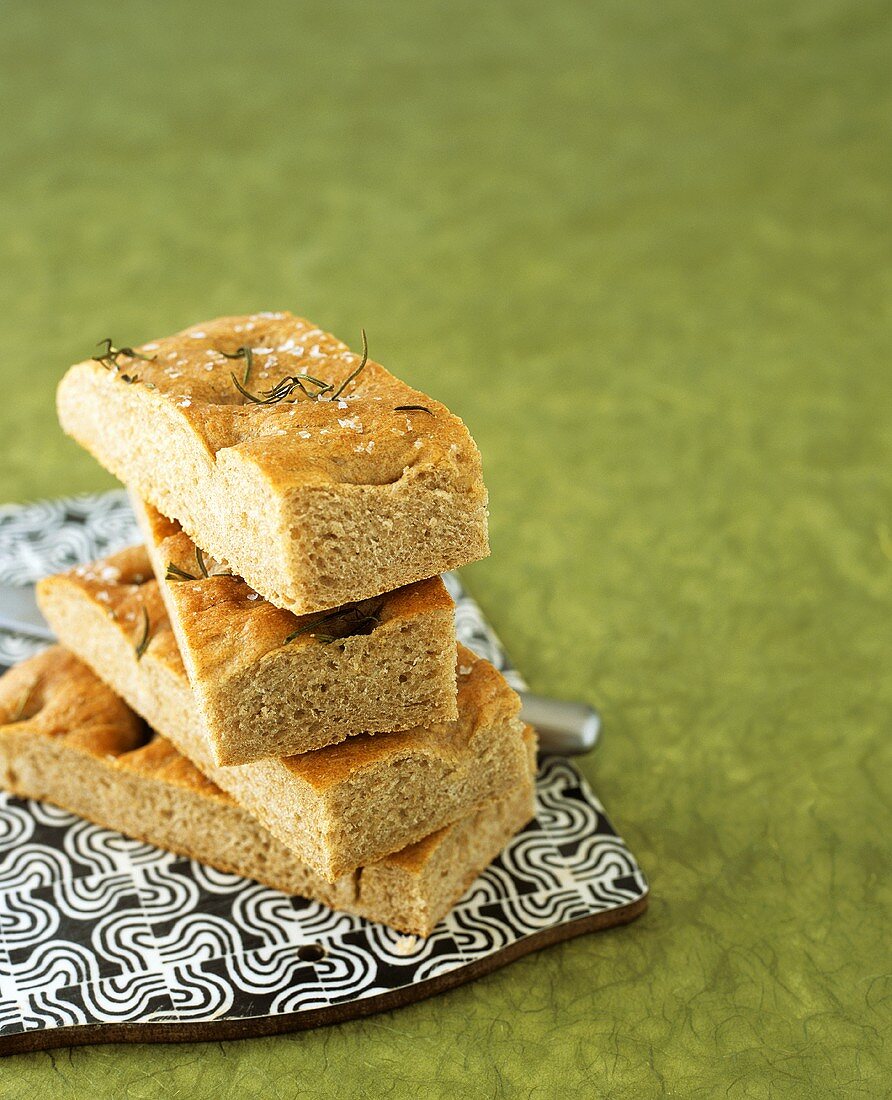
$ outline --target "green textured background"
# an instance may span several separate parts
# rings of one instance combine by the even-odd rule
[[[367,1096],[841,1097],[886,1095],[890,1071],[889,881],[892,540],[890,5],[869,0],[471,3],[40,3],[6,0],[2,12],[2,103],[0,500],[110,486],[110,480],[55,428],[52,387],[63,369],[105,336],[134,343],[221,313],[292,307],[350,339],[365,325],[374,356],[460,411],[481,443],[491,495],[493,556],[466,576],[535,689],[597,701],[606,716],[603,745],[582,765],[652,879],[652,908],[638,924],[547,951],[447,996],[385,1016],[294,1037],[206,1046],[97,1048],[11,1058],[0,1067],[2,1096],[220,1097]]]

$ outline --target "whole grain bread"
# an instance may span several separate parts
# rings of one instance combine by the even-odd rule
[[[303,614],[375,596],[488,555],[487,502],[478,451],[465,425],[440,403],[405,384],[371,360],[354,376],[362,358],[334,337],[288,312],[221,318],[141,346],[136,357],[120,352],[73,365],[59,385],[57,404],[61,426],[106,467],[163,514],[178,521],[197,546],[232,569],[273,604]]]
[[[263,600],[240,577],[218,573],[216,563],[204,558],[181,528],[149,505],[133,501],[206,733],[214,763],[226,765],[303,752],[337,743],[355,734],[410,729],[422,722],[456,720],[456,648],[453,602],[439,576],[336,611],[298,617]],[[79,574],[85,579],[116,569],[114,556]],[[140,571],[149,571],[148,562],[139,564]]]
[[[329,882],[304,865],[227,794],[206,778],[163,737],[155,733],[82,663],[60,647],[52,647],[0,677],[0,785],[19,797],[48,801],[104,827],[282,890],[425,937],[483,868],[533,814],[531,779],[474,813],[394,855]]]
[[[457,666],[458,718],[405,731],[356,736],[340,744],[289,757],[266,759],[228,767],[215,766],[156,580],[145,580],[143,549],[128,551],[103,582],[101,569],[87,578],[75,572],[45,579],[38,587],[38,602],[60,640],[212,780],[230,793],[303,861],[329,881],[402,848],[518,787],[528,773],[529,763],[523,723],[518,718],[520,700],[493,666],[459,645]]]

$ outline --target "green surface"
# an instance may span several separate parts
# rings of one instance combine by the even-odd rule
[[[112,484],[54,425],[53,383],[104,335],[131,344],[224,312],[293,307],[350,339],[365,325],[374,356],[460,411],[481,443],[492,500],[492,557],[466,576],[535,689],[599,702],[606,718],[603,745],[582,765],[652,879],[652,909],[637,925],[547,951],[437,1000],[378,1018],[287,1038],[203,1046],[86,1049],[11,1058],[0,1069],[2,1096],[338,1096],[879,1097],[890,1082],[889,882],[892,541],[892,340],[890,336],[890,5],[870,1],[448,4],[43,3],[9,0],[3,5],[0,241],[4,400],[0,409],[0,499],[20,499]]]

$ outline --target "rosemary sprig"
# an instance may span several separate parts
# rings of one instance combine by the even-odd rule
[[[170,561],[167,566],[165,580],[175,580],[179,581],[190,580],[197,580],[197,577],[180,568]]]
[[[363,351],[362,357],[359,366],[345,379],[337,390],[332,395],[332,400],[337,399],[348,384],[358,376],[366,366],[368,359],[368,351],[366,331],[362,327],[361,332]]]
[[[203,552],[196,546],[195,555],[199,570],[199,575],[192,574],[171,562],[166,567],[165,580],[174,581],[196,581],[201,579],[222,576],[233,576],[232,570],[228,571],[217,568],[212,571],[208,569]]]
[[[369,625],[373,627],[380,622],[379,612],[383,606],[383,601],[379,601],[373,608],[365,611],[356,605],[336,609],[300,627],[285,638],[282,644],[288,644],[301,635],[309,634],[325,644],[329,644],[344,637],[359,633]],[[317,632],[316,628],[328,623],[345,627],[343,634],[339,635]]]
[[[9,720],[10,724],[18,722],[22,720],[29,703],[33,696],[38,685],[39,681],[35,680],[26,690],[21,699],[15,711],[11,716]]]
[[[429,408],[419,405],[403,405],[395,407],[394,411],[418,411],[426,413],[432,416],[435,414]]]
[[[136,659],[138,663],[141,660],[148,647],[150,639],[150,631],[151,627],[149,615],[147,610],[144,606],[142,610],[143,616],[143,630],[142,635],[135,647]]]
[[[235,375],[231,374],[232,381],[241,394],[254,404],[263,405],[270,405],[278,403],[291,396],[295,389],[299,389],[308,398],[315,399],[332,389],[331,385],[304,373],[296,376],[287,376],[268,391],[263,391],[258,395],[253,394],[244,388]],[[312,393],[304,386],[305,381],[319,388],[316,393]]]
[[[368,361],[367,335],[364,327],[361,331],[363,351],[360,363],[344,380],[335,391],[334,385],[304,373],[285,377],[269,390],[254,394],[245,389],[250,366],[241,381],[232,372],[231,379],[238,391],[250,402],[259,405],[273,405],[285,400],[298,390],[311,400],[318,400],[327,395],[327,400],[336,400],[348,385],[362,372]],[[250,354],[250,349],[241,348],[235,353],[220,353],[231,359],[244,357],[245,353]],[[315,392],[311,392],[305,383],[315,387]]]
[[[130,359],[137,359],[149,362],[154,361],[154,357],[148,357],[129,347],[116,348],[113,344],[111,338],[107,338],[97,343],[97,347],[105,347],[105,350],[101,356],[93,356],[94,360],[104,365],[108,369],[117,369],[119,365],[117,360],[120,355]],[[129,378],[124,375],[125,381],[138,381],[138,378]]]
[[[225,358],[232,360],[242,358],[245,360],[245,367],[242,379],[242,385],[246,385],[248,381],[253,365],[253,352],[252,348],[245,346],[241,346],[234,353],[220,352]]]

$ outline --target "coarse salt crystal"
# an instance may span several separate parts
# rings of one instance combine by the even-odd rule
[[[338,408],[343,410],[348,408],[347,400],[342,399],[338,399]]]
[[[360,421],[356,418],[338,418],[338,424],[343,428],[349,428],[358,432],[362,432],[362,426]]]
[[[423,441],[420,439],[416,439],[413,444],[414,449],[420,449],[423,445]]]
[[[178,407],[185,408],[190,407],[192,403],[190,398],[186,397],[177,402]]]
[[[300,438],[305,439],[311,439],[311,433],[304,430],[302,430],[297,433]]]
[[[259,594],[255,592],[247,594],[247,599],[250,601],[255,601],[261,598]]]
[[[195,331],[190,334],[191,338],[196,339],[201,339],[206,338],[206,333],[203,331]]]

